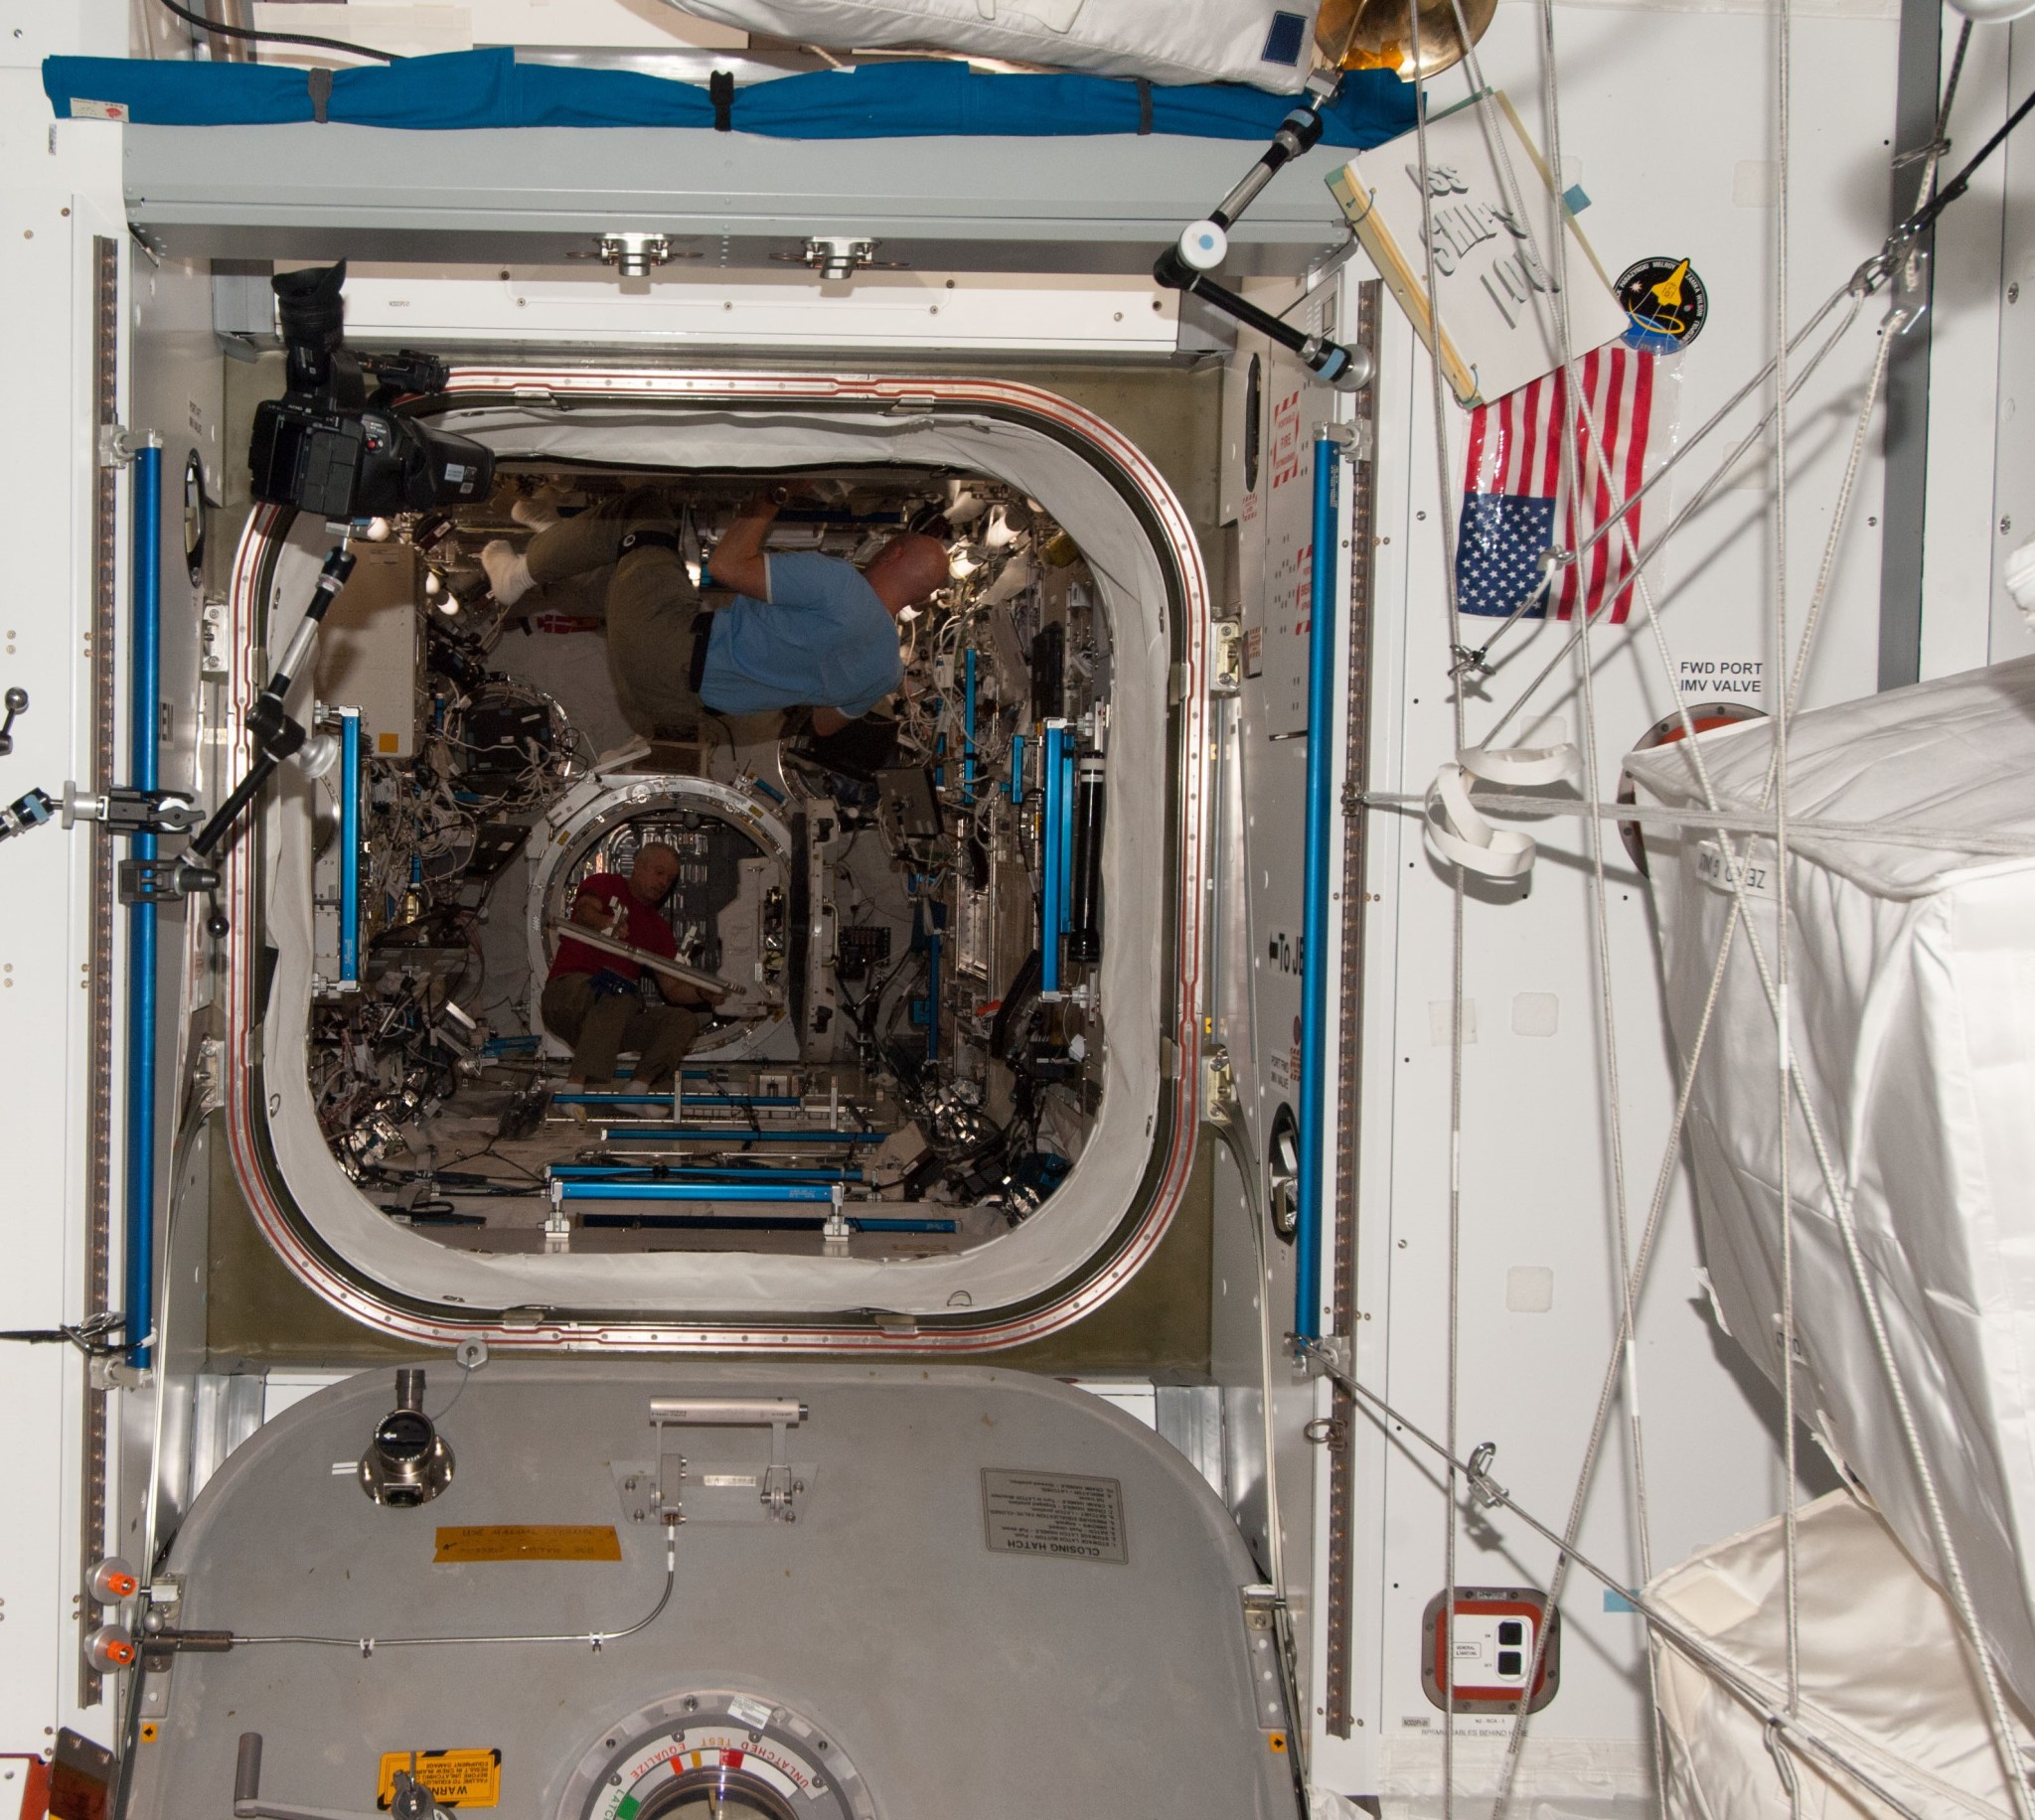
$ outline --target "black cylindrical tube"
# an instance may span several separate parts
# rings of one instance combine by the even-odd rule
[[[1099,960],[1101,952],[1100,921],[1101,850],[1105,803],[1105,761],[1094,754],[1080,759],[1076,769],[1073,842],[1074,846],[1070,920],[1065,951],[1071,961],[1090,963]]]

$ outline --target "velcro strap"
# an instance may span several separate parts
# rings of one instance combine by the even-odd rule
[[[331,68],[313,67],[307,71],[307,87],[313,111],[313,118],[316,123],[329,123],[329,106],[335,73]]]
[[[713,129],[719,132],[732,131],[731,110],[734,95],[734,77],[730,72],[716,71],[709,75],[708,95],[714,112]]]
[[[1139,107],[1139,124],[1137,129],[1139,136],[1150,136],[1154,130],[1153,91],[1151,82],[1144,78],[1135,78]]]

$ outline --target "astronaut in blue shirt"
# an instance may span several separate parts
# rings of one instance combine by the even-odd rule
[[[737,591],[734,603],[714,615],[699,693],[717,712],[735,714],[806,705],[814,708],[814,730],[824,736],[859,718],[899,685],[903,675],[894,622],[899,611],[922,602],[949,579],[949,554],[937,538],[909,531],[888,539],[862,570],[848,561],[814,552],[765,552],[763,547],[778,506],[766,498],[748,504],[711,551],[712,582]]]
[[[529,590],[614,563],[607,589],[608,656],[618,696],[631,721],[648,734],[678,735],[697,725],[701,706],[726,715],[811,706],[815,733],[836,733],[897,687],[903,674],[894,621],[899,611],[924,601],[949,578],[948,553],[937,538],[909,531],[888,539],[864,567],[814,552],[766,552],[764,546],[779,507],[766,497],[748,503],[709,554],[711,582],[736,592],[732,605],[707,614],[681,558],[668,503],[638,492],[604,509],[546,525],[520,555],[505,542],[490,544],[482,555],[497,601],[512,608]]]

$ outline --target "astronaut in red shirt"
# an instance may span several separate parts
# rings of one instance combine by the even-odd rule
[[[553,959],[541,999],[543,1022],[552,1034],[573,1046],[569,1085],[575,1090],[610,1087],[621,1051],[634,1048],[640,1052],[631,1080],[651,1092],[667,1089],[716,995],[655,972],[650,975],[664,1003],[646,1004],[639,986],[644,971],[638,962],[604,952],[566,936]],[[681,862],[676,850],[662,842],[643,845],[629,874],[593,873],[580,882],[574,901],[571,921],[667,958],[678,958],[674,933],[657,908],[677,880]]]

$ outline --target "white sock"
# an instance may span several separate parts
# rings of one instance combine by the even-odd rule
[[[527,553],[517,551],[505,540],[494,540],[485,545],[481,552],[481,563],[488,577],[494,598],[503,607],[512,607],[536,585],[530,570]]]
[[[512,519],[517,523],[535,531],[548,529],[560,522],[548,499],[540,497],[520,497],[513,502],[510,509]]]
[[[2009,594],[2031,627],[2035,627],[2035,539],[2029,539],[2010,553],[2004,564],[2003,579]]]

